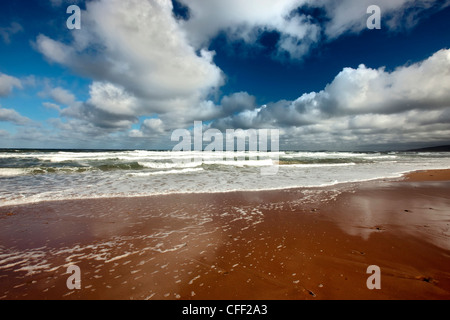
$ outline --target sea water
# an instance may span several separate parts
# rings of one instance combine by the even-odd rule
[[[128,150],[11,150],[0,150],[0,206],[14,205],[44,201],[74,199],[110,197],[130,197],[177,193],[227,192],[232,191],[286,189],[300,187],[313,187],[328,186],[341,183],[400,177],[403,173],[416,170],[439,169],[450,169],[450,153],[402,152],[321,152],[283,151],[276,153],[243,152],[239,153],[213,152],[188,152]],[[261,175],[261,167],[279,166],[275,175]]]

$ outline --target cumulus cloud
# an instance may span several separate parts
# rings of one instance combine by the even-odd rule
[[[448,107],[450,100],[450,50],[440,50],[424,61],[408,66],[399,67],[392,72],[386,72],[384,68],[374,69],[361,65],[356,69],[350,68],[344,68],[324,90],[318,93],[305,94],[294,102],[295,109],[303,113],[307,111],[311,113],[316,111],[324,115],[340,115],[365,113],[390,114],[417,108],[432,109]]]
[[[384,68],[372,69],[362,65],[355,69],[345,68],[321,91],[304,94],[294,101],[283,100],[251,110],[246,110],[215,121],[213,126],[220,128],[283,128],[287,143],[296,144],[294,137],[300,138],[318,145],[325,144],[332,146],[334,141],[357,144],[394,142],[398,140],[406,142],[436,139],[447,140],[450,132],[450,49],[437,52],[424,61],[407,66],[402,66],[391,72],[387,72]]]
[[[179,112],[175,111],[167,114],[163,114],[159,116],[160,118],[145,119],[142,124],[140,130],[135,129],[130,132],[130,136],[137,137],[151,137],[159,134],[169,136],[171,131],[177,128],[183,128],[187,126],[192,126],[194,121],[209,121],[226,117],[230,115],[237,114],[245,110],[252,110],[257,107],[256,102],[256,98],[245,92],[237,92],[223,97],[217,106],[212,100],[205,100],[198,103],[194,103],[190,109],[186,112],[185,111]]]
[[[368,17],[367,8],[372,5],[378,5],[382,11],[383,27],[387,27],[392,30],[411,28],[425,15],[442,9],[449,5],[450,1],[418,0],[363,0],[359,1],[347,0],[338,1],[330,0],[249,0],[245,1],[235,0],[224,1],[220,0],[177,0],[189,9],[189,19],[180,22],[187,31],[190,41],[198,48],[207,46],[210,41],[221,32],[225,32],[231,41],[240,39],[248,44],[256,44],[259,36],[266,31],[275,31],[281,35],[277,45],[278,54],[274,57],[284,56],[283,53],[288,53],[291,59],[301,59],[310,52],[311,47],[322,41],[336,38],[345,33],[358,33],[366,29],[366,22]],[[315,9],[320,10],[324,13],[320,20],[309,13]]]
[[[287,141],[295,142],[298,135],[317,143],[332,143],[337,139],[346,143],[362,143],[378,133],[381,142],[393,139],[392,131],[407,140],[414,136],[429,140],[432,134],[421,131],[413,134],[410,130],[415,126],[421,126],[441,137],[448,131],[445,127],[449,111],[449,50],[442,50],[423,62],[398,68],[390,73],[383,68],[374,69],[361,65],[357,68],[345,68],[321,91],[304,94],[294,101],[283,100],[258,107],[255,97],[245,92],[238,92],[213,101],[212,97],[224,83],[225,78],[220,69],[214,62],[214,52],[207,50],[211,42],[219,33],[225,33],[230,41],[242,41],[251,46],[267,31],[280,34],[275,49],[277,57],[287,54],[292,59],[301,59],[310,52],[311,47],[323,41],[329,41],[349,32],[358,33],[366,29],[367,7],[375,3],[381,7],[384,27],[395,30],[414,26],[424,14],[444,8],[450,1],[408,0],[351,1],[311,0],[229,0],[177,0],[190,10],[187,19],[178,19],[172,11],[172,2],[167,0],[97,0],[86,3],[81,30],[72,33],[73,39],[67,43],[42,34],[36,38],[35,47],[49,62],[62,65],[83,76],[92,79],[87,100],[79,102],[72,93],[60,87],[49,90],[46,95],[54,102],[44,102],[45,107],[58,110],[65,121],[52,121],[53,125],[66,132],[77,127],[88,136],[124,131],[129,138],[167,136],[171,129],[190,127],[195,120],[211,121],[216,128],[282,128]],[[0,76],[0,95],[8,95],[17,84],[2,85]],[[324,16],[318,18],[311,15],[312,9],[319,9]],[[428,120],[420,125],[412,120],[413,116]],[[63,0],[51,0],[57,7]],[[129,130],[139,123],[139,129]]]
[[[226,32],[231,40],[242,40],[249,44],[254,44],[260,35],[266,31],[275,31],[281,34],[278,47],[282,52],[288,52],[292,58],[300,58],[308,51],[311,44],[319,40],[320,27],[312,22],[308,16],[294,13],[295,9],[310,2],[306,0],[282,0],[278,1],[264,0],[249,0],[245,1],[233,0],[228,1],[212,0],[208,1],[196,0],[179,0],[190,9],[190,19],[180,22],[187,31],[190,40],[197,47],[204,47],[220,32]]]
[[[42,104],[45,108],[60,111],[62,110],[62,106],[69,107],[74,105],[77,103],[75,95],[68,90],[61,87],[51,87],[47,81],[43,90],[37,94],[42,98],[49,98],[54,102],[43,102]]]
[[[135,116],[131,115],[130,116],[111,113],[96,107],[87,102],[76,102],[75,104],[67,108],[62,109],[60,113],[62,117],[78,119],[83,121],[89,127],[93,126],[104,129],[105,131],[110,132],[125,130],[130,128],[134,124],[138,122],[138,120]]]
[[[86,11],[82,13],[83,19],[82,29],[74,33],[74,40],[69,44],[60,42],[42,34],[37,37],[35,46],[49,61],[67,66],[79,74],[90,77],[94,81],[91,87],[91,97],[86,104],[95,108],[92,113],[113,115],[121,124],[120,128],[131,119],[156,113],[163,114],[169,112],[192,112],[192,105],[198,105],[211,91],[223,84],[223,76],[221,70],[212,61],[214,53],[206,50],[197,50],[189,44],[184,32],[180,27],[172,12],[172,5],[170,1],[157,0],[141,1],[136,0],[114,1],[99,0],[86,3]]]
[[[45,108],[59,111],[59,115],[64,118],[72,120],[78,120],[77,125],[83,125],[89,128],[93,126],[105,130],[106,133],[118,130],[125,130],[138,121],[134,114],[135,110],[138,106],[138,101],[134,97],[129,95],[122,87],[116,86],[109,83],[93,82],[89,87],[89,98],[85,101],[79,101],[73,93],[66,89],[61,87],[53,87],[48,83],[45,84],[45,89],[37,94],[41,97],[53,100],[41,103]]]
[[[68,105],[72,105],[75,101],[76,99],[75,97],[72,93],[65,89],[60,87],[57,87],[50,90],[49,95],[54,101],[60,104],[70,106]]]
[[[74,50],[69,46],[54,40],[44,35],[40,34],[37,38],[36,47],[50,62],[54,62],[62,64],[70,64],[72,63],[71,59],[74,54]]]
[[[23,87],[20,79],[4,74],[0,73],[0,97],[4,97],[8,96],[12,92],[14,88],[18,88],[20,89]]]
[[[164,131],[164,126],[163,122],[159,119],[158,119],[152,118],[154,119],[148,119],[144,120],[142,127],[143,127],[144,131],[148,131],[152,133],[156,132],[157,133],[163,133]]]
[[[108,133],[91,123],[78,119],[71,119],[64,121],[59,118],[48,119],[47,123],[58,129],[57,136],[58,134],[58,140],[64,140],[73,142],[74,141],[88,141],[95,138],[101,138],[108,135]]]
[[[133,96],[127,93],[124,88],[108,83],[94,82],[90,88],[90,98],[87,103],[90,104],[94,107],[104,112],[118,115],[131,116],[137,114],[137,108],[139,107],[139,103],[137,99]]]
[[[255,109],[256,105],[256,98],[250,95],[246,92],[237,92],[239,93],[234,93],[228,96],[224,96],[221,101],[222,114],[227,115],[232,114],[236,112],[240,112],[244,110],[251,110]]]
[[[12,109],[2,108],[0,105],[0,121],[6,122],[10,122],[17,125],[26,125],[31,123],[32,121],[28,118],[21,115],[16,111]]]

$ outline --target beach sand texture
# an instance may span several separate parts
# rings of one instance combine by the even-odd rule
[[[289,299],[450,299],[450,170],[414,172],[400,179],[336,185],[332,187],[295,189],[274,191],[218,193],[212,194],[176,194],[152,197],[59,201],[0,208],[0,299]],[[69,265],[77,265],[81,271],[81,290],[69,290],[66,285]],[[381,271],[381,289],[369,290],[366,285],[369,265],[378,265]]]

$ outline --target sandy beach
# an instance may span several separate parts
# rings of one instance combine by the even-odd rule
[[[121,198],[51,202],[0,208],[0,299],[204,299],[282,299],[293,300],[316,299],[450,299],[450,170],[414,172],[399,179],[342,184],[330,187],[281,190],[277,191],[186,194],[133,198]],[[81,290],[69,290],[66,285],[69,265],[77,265],[81,271]],[[379,266],[381,271],[381,289],[369,290],[366,285],[369,265]]]

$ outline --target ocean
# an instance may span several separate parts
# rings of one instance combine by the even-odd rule
[[[178,193],[199,193],[283,189],[302,187],[323,187],[348,182],[357,182],[375,179],[400,177],[405,172],[430,169],[450,169],[450,153],[442,152],[321,152],[283,151],[275,153],[241,152],[228,153],[224,152],[188,152],[129,150],[12,150],[0,150],[0,206],[18,205],[43,201],[113,197],[131,197]],[[261,169],[276,166],[276,174],[268,175],[261,174]]]

